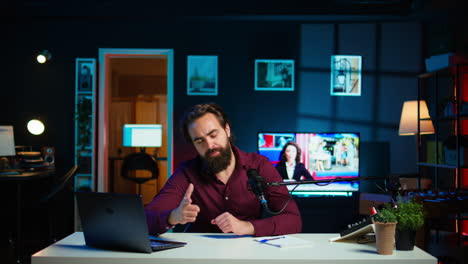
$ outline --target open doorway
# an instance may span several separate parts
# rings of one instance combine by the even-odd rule
[[[99,71],[100,75],[98,100],[97,151],[98,155],[97,164],[97,190],[106,192],[111,191],[133,193],[137,193],[138,186],[134,183],[120,177],[120,165],[124,156],[138,150],[134,148],[122,147],[122,124],[127,123],[140,124],[157,123],[163,125],[162,147],[158,148],[146,148],[147,154],[158,156],[159,176],[157,180],[148,181],[141,188],[144,202],[148,202],[160,189],[172,171],[172,138],[173,88],[173,50],[145,49],[99,49]]]

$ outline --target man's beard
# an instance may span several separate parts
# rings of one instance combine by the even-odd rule
[[[229,165],[231,161],[232,156],[231,147],[230,143],[228,142],[226,148],[221,148],[223,147],[208,150],[202,158],[204,162],[205,168],[206,168],[208,172],[215,174],[220,172],[226,169]],[[214,157],[212,157],[209,155],[216,151],[220,151],[218,155]]]

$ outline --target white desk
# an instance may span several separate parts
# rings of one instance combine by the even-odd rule
[[[285,263],[291,264],[302,263],[306,264],[323,263],[363,264],[388,263],[425,264],[437,264],[436,258],[417,248],[412,251],[394,251],[394,255],[380,255],[376,253],[375,244],[361,244],[337,242],[329,243],[328,239],[337,236],[337,234],[298,234],[292,235],[312,241],[312,247],[290,248],[282,249],[267,245],[254,242],[252,237],[230,238],[230,234],[170,233],[165,234],[161,237],[189,243],[185,247],[161,251],[150,254],[140,253],[130,253],[104,250],[87,247],[84,242],[83,233],[77,232],[43,250],[38,252],[32,256],[32,264],[122,264],[141,264],[145,263],[170,264],[178,263],[201,264],[256,263],[260,264]]]

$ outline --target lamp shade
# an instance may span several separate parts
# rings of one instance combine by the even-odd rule
[[[404,102],[402,110],[399,128],[399,136],[414,135],[418,133],[418,100],[408,101]],[[432,121],[430,117],[426,102],[421,99],[419,108],[420,118],[420,134],[430,134],[434,133],[434,129]]]

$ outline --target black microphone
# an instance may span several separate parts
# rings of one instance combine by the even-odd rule
[[[258,175],[258,173],[256,169],[249,169],[247,172],[248,179],[248,183],[250,187],[249,190],[251,190],[261,202],[262,206],[266,208],[268,207],[267,202],[264,195],[265,183],[262,177]]]
[[[283,212],[286,207],[291,199],[290,195],[287,200],[282,209],[276,212],[269,209],[266,198],[265,199],[264,191],[267,186],[275,186],[270,183],[266,183],[263,177],[259,176],[256,169],[250,169],[247,171],[248,181],[248,189],[253,192],[260,201],[262,206],[262,219],[270,217],[274,215],[277,215]]]

